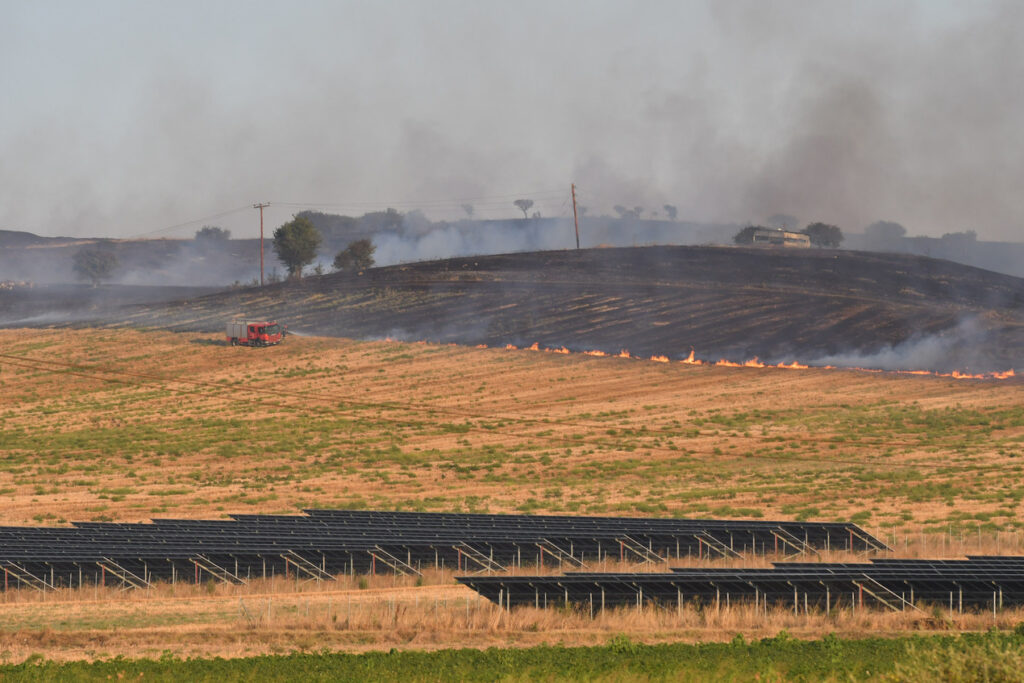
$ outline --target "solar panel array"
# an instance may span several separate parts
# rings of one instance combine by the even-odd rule
[[[609,558],[662,562],[685,556],[715,557],[773,553],[813,554],[822,549],[888,550],[883,543],[853,523],[462,514],[333,510],[306,510],[304,515],[233,515],[227,521],[158,519],[150,523],[80,522],[69,528],[0,527],[0,565],[4,570],[4,586],[29,585],[40,589],[96,583],[143,587],[156,580],[200,582],[211,578],[241,584],[252,578],[287,575],[324,581],[339,574],[394,572],[414,574],[429,566],[461,571],[495,571],[531,563],[572,568]]]
[[[591,610],[622,606],[647,606],[679,607],[695,604],[713,608],[739,603],[765,606],[788,606],[799,612],[814,610],[825,612],[842,607],[880,607],[895,610],[916,610],[921,602],[961,611],[965,608],[993,609],[1024,604],[1024,556],[971,556],[961,560],[878,559],[867,563],[775,563],[772,568],[744,569],[677,569],[664,573],[594,573],[572,572],[557,576],[473,576],[456,578],[493,602],[506,607],[521,606],[547,607],[588,606]]]

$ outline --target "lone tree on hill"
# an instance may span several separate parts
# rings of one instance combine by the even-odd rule
[[[612,207],[622,220],[635,219],[639,219],[640,215],[644,211],[643,207],[637,206],[631,209],[629,209],[622,205],[616,205]]]
[[[361,239],[352,242],[343,250],[336,255],[333,264],[334,268],[340,270],[353,270],[357,271],[372,267],[375,262],[373,255],[376,248],[370,239]]]
[[[733,239],[734,243],[738,245],[745,245],[753,243],[754,234],[759,230],[766,229],[760,226],[759,226],[750,225],[745,227],[734,236]]]
[[[906,236],[907,229],[897,222],[880,220],[866,227],[864,232],[866,247],[872,250],[884,250],[893,251],[899,249]]]
[[[100,282],[109,278],[118,265],[117,255],[109,248],[93,246],[88,246],[80,249],[73,255],[73,270],[79,280],[90,281],[93,287],[99,286]]]
[[[528,218],[528,210],[533,207],[534,203],[533,199],[517,199],[512,203],[524,213],[524,219]]]
[[[195,233],[195,239],[199,241],[222,242],[230,239],[231,231],[215,226],[204,226]]]
[[[304,217],[294,217],[292,221],[284,224],[275,230],[273,238],[273,247],[279,259],[284,263],[288,270],[289,278],[296,279],[301,278],[303,268],[314,260],[321,242],[321,236],[308,218]]]
[[[808,225],[803,231],[810,239],[811,244],[819,247],[838,248],[843,241],[844,237],[840,228],[834,225],[827,224],[820,222],[816,222]]]

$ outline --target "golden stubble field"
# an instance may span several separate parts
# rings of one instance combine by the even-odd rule
[[[147,330],[0,330],[0,524],[53,525],[92,520],[144,521],[154,517],[220,518],[229,513],[296,513],[308,507],[835,520],[855,520],[896,546],[902,555],[958,556],[966,552],[1023,552],[1024,384],[846,371],[701,367],[609,357],[294,336],[270,349],[230,348],[218,337]],[[10,659],[37,651],[64,657],[164,651],[225,655],[298,649],[507,644],[542,642],[601,642],[607,633],[632,632],[647,640],[724,638],[737,631],[852,632],[956,626],[943,620],[924,627],[917,617],[850,615],[846,621],[814,622],[694,613],[673,622],[665,615],[608,615],[599,623],[571,615],[497,613],[445,577],[388,590],[390,578],[377,577],[367,586],[248,586],[243,596],[230,587],[128,594],[83,591],[45,595],[4,595],[0,655]],[[337,610],[354,596],[368,606],[348,619]],[[415,604],[398,617],[397,604],[412,594]],[[379,583],[384,597],[367,600]]]
[[[394,508],[412,510],[747,517],[855,520],[880,534],[973,530],[1014,534],[1023,521],[1019,504],[1024,497],[1024,385],[1019,380],[978,381],[844,371],[700,367],[607,357],[292,336],[282,346],[265,349],[230,348],[208,335],[104,330],[0,330],[0,486],[4,524],[60,524],[72,520],[144,521],[154,516],[217,518],[231,512],[290,513],[309,507]]]

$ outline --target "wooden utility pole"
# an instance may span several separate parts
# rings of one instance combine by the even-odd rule
[[[270,206],[269,202],[265,203],[258,203],[253,205],[253,208],[259,209],[260,215],[260,286],[264,286],[264,240],[263,217],[263,208]]]
[[[571,187],[572,195],[574,217],[574,221],[576,242],[576,248],[579,249],[580,245],[578,219],[576,200],[575,186],[574,182]]]

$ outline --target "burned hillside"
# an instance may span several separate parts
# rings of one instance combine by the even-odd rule
[[[283,320],[295,332],[368,339],[386,338],[466,344],[563,346],[571,350],[631,351],[635,355],[662,355],[679,359],[695,349],[699,357],[801,362],[844,357],[867,359],[878,353],[908,369],[992,371],[1024,366],[1024,280],[926,257],[827,250],[769,250],[704,247],[644,247],[527,253],[453,259],[334,274],[256,288],[238,289],[167,304],[125,307],[103,316],[103,322],[218,333],[227,318],[238,315]]]

